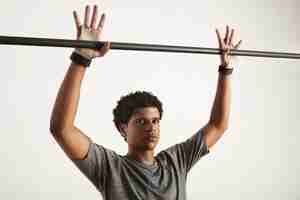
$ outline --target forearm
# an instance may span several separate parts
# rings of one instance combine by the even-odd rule
[[[83,80],[86,69],[85,67],[72,63],[69,68],[62,83],[57,95],[54,107],[52,113],[50,125],[51,132],[63,132],[63,130],[74,127],[74,122],[78,106],[80,95],[81,82]]]
[[[210,122],[219,128],[224,129],[228,127],[229,116],[230,110],[230,106],[231,90],[230,83],[231,79],[231,75],[222,75],[220,72],[219,74],[216,93],[213,106],[212,109],[210,118]]]

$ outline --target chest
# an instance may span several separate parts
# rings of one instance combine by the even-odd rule
[[[127,199],[124,197],[131,197],[128,199],[151,199],[155,200],[164,199],[184,199],[185,193],[185,178],[180,174],[176,168],[171,165],[167,165],[166,163],[158,163],[156,167],[150,167],[148,168],[144,166],[138,165],[135,163],[126,163],[120,167],[118,173],[112,174],[112,178],[108,181],[108,187],[112,189],[116,188],[117,192],[111,192],[118,196],[114,197],[117,198]]]

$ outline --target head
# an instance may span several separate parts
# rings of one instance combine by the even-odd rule
[[[113,109],[114,121],[116,127],[129,146],[143,150],[154,150],[159,141],[160,135],[160,122],[163,113],[162,104],[159,99],[150,92],[141,91],[137,91],[122,97],[117,103],[117,107]]]

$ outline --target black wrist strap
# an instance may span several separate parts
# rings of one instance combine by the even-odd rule
[[[228,75],[232,74],[233,70],[233,68],[229,68],[222,65],[219,65],[219,67],[218,72],[224,75]]]
[[[77,64],[83,65],[85,67],[89,67],[91,63],[92,60],[86,58],[82,56],[74,51],[71,55],[70,58],[72,61],[73,62]]]

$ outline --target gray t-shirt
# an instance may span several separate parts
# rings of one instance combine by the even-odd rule
[[[115,152],[93,142],[90,144],[87,156],[82,160],[72,160],[80,170],[95,186],[101,193],[104,200],[179,200],[186,200],[186,182],[187,174],[193,165],[203,156],[209,153],[209,150],[203,138],[202,129],[200,130],[184,142],[174,145],[162,151],[155,156],[156,164],[152,165],[147,165],[141,162],[135,160],[127,156],[123,156],[116,153]]]

